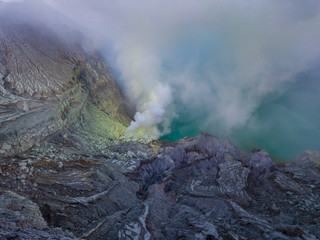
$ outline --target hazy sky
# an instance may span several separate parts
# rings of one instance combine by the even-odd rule
[[[115,53],[115,65],[121,74],[121,78],[125,83],[128,94],[137,104],[138,113],[128,130],[135,130],[142,126],[150,130],[144,132],[144,136],[156,138],[169,131],[170,121],[176,117],[173,104],[177,100],[195,112],[198,108],[207,112],[205,123],[209,126],[216,124],[227,135],[233,128],[245,125],[264,99],[273,94],[280,95],[285,92],[289,84],[295,81],[298,73],[310,70],[319,64],[320,54],[320,0],[252,0],[248,1],[232,0],[125,0],[118,1],[108,0],[44,0],[42,1],[62,13],[76,24],[78,28],[94,41],[97,47],[113,48]],[[37,11],[41,10],[41,6],[40,1],[27,1],[33,6],[37,6]]]

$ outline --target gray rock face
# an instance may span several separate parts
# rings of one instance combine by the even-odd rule
[[[213,142],[221,147],[226,141],[214,137],[204,133],[194,138],[186,138],[175,143],[157,142],[149,146],[137,143],[116,143],[100,149],[92,148],[83,141],[85,148],[77,149],[77,136],[69,132],[52,137],[22,154],[12,157],[3,158],[0,166],[1,172],[0,177],[2,189],[14,189],[16,193],[26,198],[24,205],[27,209],[40,209],[41,215],[38,210],[23,210],[19,204],[14,209],[29,222],[30,231],[40,231],[50,235],[49,230],[59,228],[72,233],[79,238],[94,239],[249,239],[317,239],[320,233],[318,229],[320,217],[319,192],[319,179],[320,173],[318,165],[319,157],[317,152],[307,152],[289,164],[275,165],[264,152],[242,152],[231,145],[230,152],[228,147],[219,150],[219,155],[211,155],[215,150],[210,147]],[[296,177],[302,175],[305,170],[304,165],[313,165],[312,178],[301,179]],[[10,199],[9,195],[3,195],[0,207],[7,206]],[[251,161],[261,155],[263,162],[253,165]],[[45,223],[51,228],[42,230],[36,230]],[[190,148],[190,141],[200,148]],[[204,138],[209,139],[205,143],[198,140]],[[73,237],[65,233],[60,233],[67,237]]]
[[[91,239],[317,239],[320,235],[318,226],[320,222],[319,205],[320,188],[319,184],[320,172],[316,164],[320,159],[314,152],[305,152],[303,163],[313,165],[312,178],[302,179],[298,177],[304,174],[305,169],[300,158],[290,164],[276,165],[266,160],[266,153],[262,152],[262,163],[251,166],[250,160],[257,157],[257,153],[244,152],[231,158],[235,148],[224,148],[215,156],[211,155],[214,150],[209,148],[213,140],[217,143],[219,139],[208,135],[185,139],[174,143],[154,143],[149,146],[136,143],[116,143],[100,149],[91,147],[84,142],[84,148],[77,149],[77,135],[68,133],[52,137],[22,154],[2,159],[0,179],[2,189],[11,189],[28,200],[23,201],[24,210],[17,202],[14,210],[28,222],[30,231],[41,231],[47,234],[58,228],[71,233],[80,238]],[[0,196],[0,207],[6,208],[11,195]],[[189,142],[197,144],[201,149],[190,148]],[[36,230],[47,223],[49,229]],[[208,138],[208,142],[197,142],[204,137]],[[11,213],[5,213],[5,217],[10,219]],[[73,237],[65,233],[60,233],[67,237]],[[3,225],[1,232],[8,228]],[[226,142],[222,139],[221,146]]]
[[[201,239],[320,239],[320,153],[308,151],[298,156],[291,164],[275,164],[265,151],[243,152],[227,139],[221,139],[204,133],[192,138],[184,138],[174,143],[157,141],[147,145],[134,142],[121,142],[117,140],[129,121],[127,110],[122,103],[123,97],[108,68],[98,54],[86,53],[75,43],[65,42],[53,33],[45,29],[5,22],[0,22],[0,223],[0,239]]]
[[[10,191],[2,191],[0,194],[0,235],[1,239],[26,239],[30,240],[35,239],[59,239],[70,240],[76,238],[70,233],[63,232],[61,229],[49,229],[46,222],[43,218],[38,206],[34,203],[26,198],[16,194]]]
[[[236,199],[244,204],[250,204],[247,202],[251,200],[249,196],[246,192],[245,189],[247,182],[247,178],[250,171],[248,168],[244,168],[241,164],[242,163],[238,162],[230,163],[230,161],[219,164],[219,176],[217,180],[219,185],[220,191],[220,192],[225,194],[231,198],[235,198]]]
[[[110,123],[114,120],[119,126],[114,126],[115,131],[106,135],[116,136],[123,132],[130,121],[124,104],[125,100],[111,74],[109,68],[105,65],[101,56],[97,53],[86,53],[81,47],[81,40],[73,40],[80,37],[75,33],[70,33],[67,40],[43,26],[35,26],[4,19],[1,18],[0,25],[0,156],[12,155],[28,149],[46,137],[73,124],[81,118],[97,132],[105,133],[107,128],[96,123],[103,118],[108,118]]]

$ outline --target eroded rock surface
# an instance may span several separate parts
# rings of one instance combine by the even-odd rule
[[[174,143],[162,142],[154,142],[150,145],[135,143],[117,143],[98,148],[92,148],[85,142],[81,143],[87,148],[76,148],[78,143],[76,136],[66,133],[54,136],[24,153],[13,157],[2,158],[0,167],[1,171],[0,178],[2,191],[14,190],[15,193],[28,199],[25,204],[37,206],[42,215],[37,214],[36,226],[44,224],[42,218],[51,229],[62,229],[84,239],[318,239],[320,235],[319,229],[320,219],[320,183],[319,155],[315,152],[306,152],[289,164],[274,164],[264,151],[244,152],[238,149],[227,140],[222,140],[204,133],[194,138],[185,138]],[[313,167],[310,171],[312,175],[308,178],[301,178],[309,164]],[[260,154],[263,160],[261,164],[252,164],[252,158],[257,159]],[[18,209],[21,215],[33,217]],[[28,219],[30,227],[33,220]]]
[[[93,135],[99,135],[105,138],[110,137],[118,138],[122,135],[130,121],[124,99],[119,88],[113,78],[111,72],[98,52],[85,52],[81,46],[81,42],[84,37],[76,33],[69,33],[67,39],[41,25],[33,25],[0,18],[0,156],[6,156],[15,154],[30,148],[35,144],[48,136],[76,123],[78,124],[78,129]]]
[[[9,191],[0,191],[0,239],[25,239],[29,240],[38,239],[62,239],[67,240],[76,239],[72,233],[68,233],[57,228],[49,228],[40,211],[38,205],[37,205],[28,199],[13,192]]]

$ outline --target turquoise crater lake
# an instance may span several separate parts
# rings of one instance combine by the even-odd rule
[[[292,161],[298,154],[308,150],[320,150],[320,75],[318,71],[298,75],[298,80],[291,84],[285,92],[278,96],[270,96],[265,99],[255,111],[244,126],[233,129],[227,136],[215,123],[209,124],[206,122],[207,110],[192,109],[177,100],[176,105],[178,117],[173,122],[171,126],[171,133],[162,137],[162,140],[166,140],[173,141],[186,136],[194,136],[198,134],[202,131],[221,137],[228,137],[241,149],[249,151],[255,148],[260,148],[268,151],[275,161]]]

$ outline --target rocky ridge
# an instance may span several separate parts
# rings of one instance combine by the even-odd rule
[[[50,135],[55,133],[76,123],[82,123],[79,128],[93,136],[97,135],[116,138],[123,134],[130,120],[123,95],[101,55],[97,52],[86,53],[81,46],[81,36],[75,33],[70,32],[67,40],[43,26],[35,26],[1,19],[0,24],[0,156],[8,156],[28,149],[38,142]],[[77,41],[72,40],[77,37]]]
[[[59,133],[24,153],[11,157],[3,158],[0,166],[1,192],[2,211],[15,211],[19,216],[13,232],[0,225],[0,236],[5,238],[8,234],[25,239],[44,239],[41,234],[61,234],[62,229],[68,233],[65,237],[85,239],[319,239],[320,211],[320,158],[318,152],[305,152],[290,164],[275,164],[264,150],[245,152],[238,149],[228,139],[220,139],[203,133],[193,138],[184,138],[174,143],[159,142],[148,145],[136,143],[117,143],[104,147],[92,149],[77,147],[79,143],[73,135]],[[25,198],[25,209],[38,209],[41,211],[21,210],[13,198]],[[39,233],[36,238],[20,235],[26,232],[33,234]],[[5,213],[0,219],[9,218]]]

